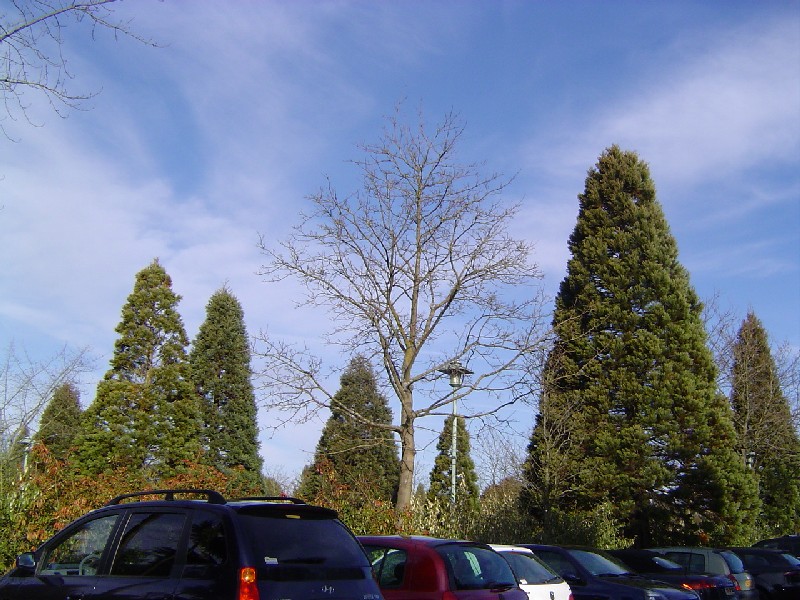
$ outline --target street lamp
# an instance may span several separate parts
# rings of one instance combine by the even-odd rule
[[[456,495],[456,467],[457,445],[457,399],[455,394],[452,401],[452,414],[453,418],[452,423],[451,448],[451,502],[455,505]],[[438,371],[449,376],[449,383],[452,388],[454,394],[462,385],[464,376],[474,373],[462,366],[458,360],[453,360],[444,365],[446,366]]]
[[[29,454],[32,443],[28,437],[25,437],[17,441],[19,447],[22,454],[21,461],[21,472],[23,476],[26,474],[28,468]]]

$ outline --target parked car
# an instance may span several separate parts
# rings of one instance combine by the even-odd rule
[[[788,553],[773,549],[745,547],[735,547],[729,549],[741,558],[747,571],[753,576],[756,589],[759,593],[760,600],[800,600],[800,559]]]
[[[530,549],[519,546],[490,544],[491,548],[499,553],[508,562],[522,589],[527,593],[529,600],[574,600],[570,587],[563,578],[536,557]]]
[[[682,567],[654,551],[642,549],[623,549],[621,550],[607,550],[609,554],[622,562],[633,572],[695,591],[702,600],[736,600],[736,589],[734,583],[726,577],[719,575],[686,573]]]
[[[0,580],[0,600],[128,599],[233,600],[254,600],[354,598],[380,600],[381,596],[362,547],[333,511],[289,498],[253,498],[229,502],[218,492],[207,490],[163,490],[131,493],[112,499],[106,506],[81,517],[40,546],[35,552],[19,555],[14,569]]]
[[[704,547],[678,547],[650,548],[663,555],[668,559],[682,566],[687,573],[707,573],[724,576],[730,579],[736,587],[737,594],[740,600],[758,600],[758,593],[755,588],[752,575],[747,572],[741,559],[735,554],[728,550]]]
[[[781,550],[800,558],[800,535],[784,535],[784,536],[762,540],[754,544],[754,547],[771,548]]]
[[[528,600],[525,592],[520,588],[512,571],[507,562],[487,545],[469,542],[418,536],[359,536],[372,566],[374,575],[386,600]]]
[[[698,595],[693,591],[677,587],[665,582],[654,580],[632,573],[609,555],[598,549],[580,547],[525,544],[518,544],[532,550],[534,554],[562,576],[570,586],[575,600],[617,599],[622,598],[630,600],[698,600]]]

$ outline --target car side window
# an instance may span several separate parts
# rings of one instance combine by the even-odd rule
[[[375,546],[367,546],[365,550],[372,566],[375,578],[378,582],[380,588],[385,589],[400,588],[403,582],[407,557],[406,551],[400,549],[379,547]]]
[[[178,513],[134,513],[126,526],[110,571],[111,576],[130,576],[169,577],[175,563],[179,545],[183,532],[186,516]]]
[[[97,518],[84,523],[53,546],[45,550],[40,563],[39,575],[84,576],[91,576],[96,575],[101,557],[116,523],[119,515],[113,514]]]
[[[187,549],[186,562],[183,572],[183,578],[205,579],[213,577],[218,568],[226,562],[228,555],[227,542],[223,520],[219,515],[198,511],[195,515],[191,528]]]
[[[689,573],[702,573],[706,572],[705,559],[703,555],[696,553],[672,551],[665,553],[666,558],[680,565]]]

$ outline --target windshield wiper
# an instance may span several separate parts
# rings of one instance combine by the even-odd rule
[[[493,591],[501,592],[506,591],[514,587],[515,584],[504,582],[489,582],[487,587],[489,587],[490,591],[495,592]]]
[[[325,557],[297,557],[295,558],[291,558],[280,560],[278,564],[320,564],[325,562]]]

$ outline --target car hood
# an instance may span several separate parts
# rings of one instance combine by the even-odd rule
[[[528,595],[530,599],[550,598],[554,600],[569,600],[571,589],[567,583],[563,581],[559,583],[523,584],[519,585]]]

